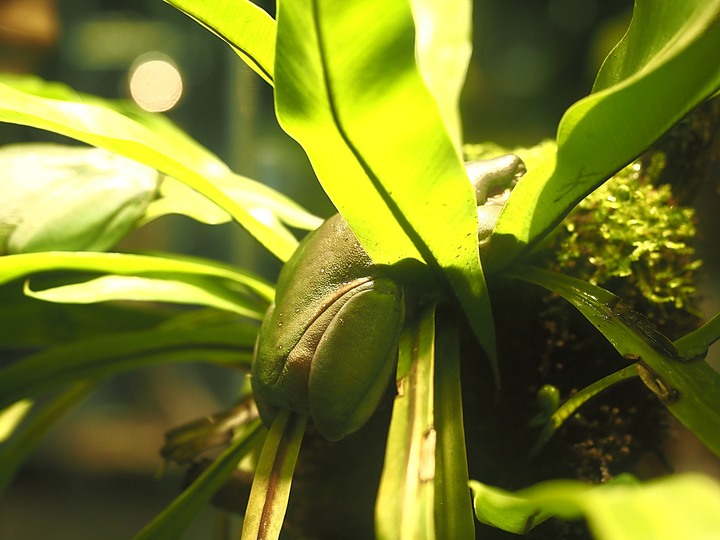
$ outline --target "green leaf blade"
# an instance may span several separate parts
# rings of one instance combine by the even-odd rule
[[[385,455],[385,461],[375,508],[376,518],[376,536],[381,539],[435,538],[435,459],[437,436],[434,425],[434,411],[435,401],[433,380],[435,361],[435,307],[424,310],[420,323],[401,334],[398,368],[398,394],[395,399]]]
[[[563,423],[574,415],[581,406],[605,390],[619,383],[637,376],[637,365],[633,364],[598,380],[568,397],[549,417],[529,454],[533,457],[554,434]]]
[[[456,540],[475,539],[475,532],[471,498],[468,486],[469,479],[463,418],[460,371],[460,358],[457,321],[450,317],[446,319],[440,311],[437,342],[437,356],[443,360],[437,362],[435,368],[435,394],[434,421],[437,433],[436,473],[435,486],[435,522],[437,538],[451,538]]]
[[[682,3],[670,2],[650,2],[642,1],[637,3],[627,32],[606,58],[596,77],[593,88],[594,92],[602,90],[640,73],[644,70],[652,69],[676,53],[679,48],[695,40],[704,33],[717,17],[720,5],[716,0],[690,0]]]
[[[72,304],[87,304],[112,301],[158,302],[194,305],[215,308],[258,320],[262,319],[264,312],[261,306],[255,305],[206,280],[194,278],[179,280],[171,278],[152,278],[133,276],[108,275],[81,283],[76,283],[39,290],[32,290],[28,281],[23,289],[27,296],[48,302]]]
[[[459,107],[460,94],[464,84],[472,51],[472,2],[468,0],[454,0],[439,2],[432,0],[410,0],[417,31],[416,45],[419,68],[425,83],[439,105],[441,114],[458,153],[462,152],[462,128]]]
[[[247,0],[216,0],[209,2],[202,0],[164,0],[169,4],[186,14],[229,44],[244,61],[269,84],[273,85],[276,29],[275,21],[257,5]]]
[[[621,355],[639,360],[640,366],[638,372],[646,386],[654,392],[671,413],[696,434],[699,439],[715,454],[720,455],[720,374],[703,360],[684,361],[667,338],[658,332],[656,328],[640,314],[624,306],[615,295],[599,287],[575,278],[529,266],[514,268],[507,276],[537,284],[560,295],[576,307],[606,338]]]
[[[308,418],[284,409],[279,411],[273,422],[262,449],[252,486],[242,530],[242,540],[263,539],[274,539],[279,538],[283,523],[292,483],[293,474]]]
[[[406,0],[390,3],[379,1],[356,3],[311,0],[279,4],[276,56],[276,110],[281,126],[304,147],[324,188],[375,263],[391,265],[405,259],[417,259],[428,265],[458,300],[472,324],[473,329],[493,362],[495,357],[493,322],[477,247],[477,218],[473,193],[462,163],[448,134],[437,103],[423,81],[416,64],[412,13]]]
[[[602,540],[635,540],[641,538],[652,538],[656,540],[675,540],[679,537],[708,540],[715,538],[720,527],[720,485],[709,477],[697,474],[683,474],[641,483],[627,477],[620,477],[606,484],[595,486],[573,481],[547,481],[513,493],[472,481],[471,485],[475,498],[475,506],[479,521],[522,535],[551,516],[567,519],[586,518],[595,539]]]
[[[700,358],[705,358],[711,345],[720,339],[720,313],[717,313],[701,327],[677,340],[674,343],[680,355],[684,358],[690,360]]]
[[[105,273],[121,275],[150,276],[160,274],[192,283],[193,278],[201,277],[228,281],[270,302],[274,296],[274,288],[256,276],[218,263],[197,258],[167,255],[159,256],[116,253],[72,252],[41,252],[0,257],[0,285],[35,273],[62,270]]]
[[[259,218],[217,186],[215,181],[232,175],[226,164],[177,129],[149,114],[139,111],[134,119],[116,110],[105,101],[91,97],[89,102],[80,101],[81,97],[67,93],[60,96],[47,97],[50,92],[41,88],[28,91],[23,84],[11,86],[0,80],[0,121],[25,125],[61,134],[110,151],[148,165],[187,184],[226,211],[281,260],[287,260],[298,243],[289,230]]]
[[[249,213],[264,221],[268,225],[282,229],[281,223],[303,230],[313,230],[322,223],[322,219],[309,213],[291,199],[261,183],[248,178],[234,174],[220,179],[214,179],[214,183],[231,198],[248,209]],[[160,196],[149,204],[144,221],[146,223],[168,214],[180,214],[206,224],[215,225],[229,222],[233,218],[225,210],[185,184],[171,177],[165,177],[160,187]]]

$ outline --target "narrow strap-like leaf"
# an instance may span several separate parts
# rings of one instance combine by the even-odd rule
[[[461,540],[475,538],[474,520],[471,495],[468,486],[468,469],[463,418],[460,372],[460,362],[458,324],[454,318],[441,316],[438,322],[436,354],[438,358],[435,364],[435,409],[434,420],[437,433],[435,496],[435,525],[437,538]]]
[[[686,360],[691,360],[705,357],[711,345],[720,339],[720,313],[718,313],[707,322],[699,328],[680,338],[674,342],[679,354]]]
[[[48,252],[8,255],[0,258],[0,284],[30,275],[34,273],[61,270],[72,270],[84,272],[94,272],[125,275],[151,276],[161,274],[180,280],[187,276],[197,276],[217,278],[231,281],[242,287],[246,287],[268,301],[274,298],[274,288],[263,280],[247,272],[212,261],[195,258],[164,254],[160,256],[117,253],[75,252]]]
[[[400,339],[397,383],[398,393],[394,402],[383,470],[375,508],[377,538],[382,540],[399,539],[435,539],[435,501],[436,451],[437,435],[434,423],[434,412],[435,394],[433,381],[435,360],[435,305],[426,309],[416,323],[403,332]]]
[[[255,539],[270,540],[278,538],[282,527],[289,497],[292,479],[306,424],[307,417],[282,409],[276,416],[261,452],[253,483],[243,524],[242,539],[247,540]]]
[[[685,362],[670,341],[663,335],[642,315],[625,306],[615,295],[604,289],[581,280],[535,267],[523,266],[507,272],[507,276],[534,283],[558,294],[570,302],[601,332],[620,354],[638,361],[638,373],[645,384],[678,419],[695,433],[715,454],[720,455],[720,374],[703,360]]]
[[[614,386],[616,384],[630,379],[638,375],[636,364],[632,364],[601,379],[589,385],[571,396],[560,406],[555,410],[544,426],[534,446],[529,452],[530,457],[536,454],[542,447],[546,443],[565,421],[572,417],[579,408],[588,401],[603,391]]]
[[[206,278],[186,276],[181,281],[171,276],[164,278],[156,277],[126,276],[108,275],[96,279],[38,290],[33,290],[28,280],[25,284],[23,291],[27,296],[49,302],[69,304],[88,304],[111,301],[126,301],[159,302],[194,305],[216,308],[254,319],[261,319],[268,304],[253,302],[234,291]]]

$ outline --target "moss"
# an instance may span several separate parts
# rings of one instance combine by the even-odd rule
[[[696,258],[692,241],[696,233],[693,209],[676,205],[669,185],[654,186],[653,180],[663,168],[664,155],[658,154],[646,169],[635,163],[625,168],[581,202],[561,225],[551,241],[555,261],[549,265],[556,270],[575,275],[598,285],[609,283],[618,278],[625,279],[634,284],[645,299],[653,303],[672,304],[675,308],[693,311],[696,273],[702,262]]]

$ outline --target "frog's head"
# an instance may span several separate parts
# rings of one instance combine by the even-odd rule
[[[517,155],[508,154],[491,159],[466,163],[466,170],[475,190],[478,216],[478,243],[481,254],[486,251],[497,220],[504,205],[509,198],[512,190],[526,171],[524,163]]]

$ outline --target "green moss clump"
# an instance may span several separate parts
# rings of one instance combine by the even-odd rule
[[[619,278],[633,282],[642,296],[654,303],[671,304],[678,309],[694,311],[693,302],[695,291],[696,272],[702,262],[696,258],[692,240],[695,235],[694,210],[674,204],[671,188],[667,184],[655,186],[652,181],[662,169],[663,154],[657,154],[657,159],[644,169],[636,162],[621,171],[581,202],[559,227],[552,239],[555,270],[573,274],[600,286]]]

